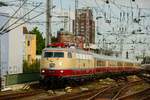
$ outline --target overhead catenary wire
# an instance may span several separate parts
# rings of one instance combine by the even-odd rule
[[[107,14],[104,10],[100,9],[100,12],[103,14],[100,16],[104,16],[105,21],[110,21],[105,23],[110,23],[108,24],[111,28],[112,27],[113,30],[113,27],[111,23],[113,23],[111,20],[112,18],[117,20],[121,19],[112,15],[116,14],[115,13],[111,13],[112,11],[110,7],[112,7],[108,4],[107,3],[109,15],[108,19],[107,16],[106,14]],[[101,7],[97,1],[98,0],[95,0],[95,4],[96,4],[98,8],[102,8]],[[104,0],[103,2],[105,3]],[[97,10],[97,12],[98,12],[98,11]],[[99,17],[99,16],[98,15],[98,17]],[[115,23],[115,22],[114,21],[114,23]]]
[[[101,9],[101,7],[97,1],[98,0],[95,0],[95,3],[99,9],[97,10],[100,10],[100,12],[102,13],[102,17],[103,15],[106,21],[106,12],[105,11]],[[111,13],[112,11],[110,8],[111,12],[109,12],[109,15],[111,18],[119,20],[119,18],[112,15],[112,14],[116,14],[115,13]],[[99,11],[96,10],[96,11],[97,12]],[[103,2],[104,2],[104,1],[103,0]]]
[[[11,17],[14,17],[16,13],[17,15],[18,12],[28,0],[24,0],[24,1],[20,7],[15,11]],[[0,29],[1,32],[9,22],[11,19],[12,18],[9,18]]]
[[[6,33],[11,31],[11,30],[15,29],[20,26],[26,23],[31,20],[32,20],[41,15],[45,13],[46,12],[43,12],[33,17],[22,23],[21,23],[18,25],[8,30],[8,29],[4,32],[0,35],[3,35],[6,31]]]
[[[20,26],[36,18],[45,13],[47,12],[44,12],[46,11],[42,12],[39,14],[25,21],[14,27],[8,30],[8,29],[6,30],[8,31],[3,32],[0,33],[2,35],[6,33],[5,32],[7,33],[8,32],[9,32],[14,29],[15,29]],[[50,9],[52,9],[51,7]],[[54,7],[53,6],[53,8],[54,8]]]
[[[35,7],[28,12],[20,18],[10,25],[3,30],[1,31],[6,32],[4,31],[10,28],[10,27],[14,25],[21,20],[26,16],[31,13],[34,9],[38,8],[41,4],[39,4],[39,5]]]
[[[46,23],[46,21],[31,21],[33,22],[28,21],[28,23],[32,24],[37,23]],[[13,17],[6,15],[2,15],[0,16],[8,17],[14,19],[19,19],[21,17]],[[51,17],[59,18],[63,18],[68,16],[57,16],[59,15],[55,16],[54,15]],[[63,21],[52,21],[52,23],[59,22],[65,22]],[[71,22],[72,21],[74,20],[70,18]],[[25,20],[28,20],[26,17]],[[42,13],[41,11],[40,13]],[[69,20],[68,19],[68,21],[69,21]]]
[[[99,9],[100,7],[100,6],[97,1],[98,0],[95,0],[95,2],[98,7]],[[100,8],[100,12],[105,16],[105,12],[101,9]]]

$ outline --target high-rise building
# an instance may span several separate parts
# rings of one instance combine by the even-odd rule
[[[93,19],[93,13],[91,9],[89,8],[85,8],[81,9],[78,9],[76,10],[75,19],[73,22],[73,34],[74,32],[76,36],[83,36],[85,38],[84,42],[87,43],[95,43],[95,21]]]

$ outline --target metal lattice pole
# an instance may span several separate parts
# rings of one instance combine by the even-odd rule
[[[51,43],[51,16],[52,18],[51,13],[51,9],[52,1],[51,0],[47,0],[47,4],[46,9],[47,9],[46,14],[46,34],[45,43],[45,47],[49,46],[47,45]]]

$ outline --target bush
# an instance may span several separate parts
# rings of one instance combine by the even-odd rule
[[[31,65],[29,62],[25,61],[23,63],[23,73],[31,73],[40,72],[40,61],[39,60],[35,60]]]

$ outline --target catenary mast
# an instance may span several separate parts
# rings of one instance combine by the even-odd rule
[[[73,34],[77,35],[78,33],[77,34],[78,30],[77,32],[78,28],[77,26],[78,20],[78,15],[77,17],[78,9],[77,11],[78,7],[78,0],[75,0],[75,20],[74,25],[75,29],[74,27],[75,33]]]
[[[46,5],[46,10],[47,8],[46,13],[46,34],[45,43],[45,47],[49,46],[47,45],[51,43],[51,16],[52,18],[51,14],[51,10],[52,6],[51,8],[52,4],[52,0],[47,0]]]

